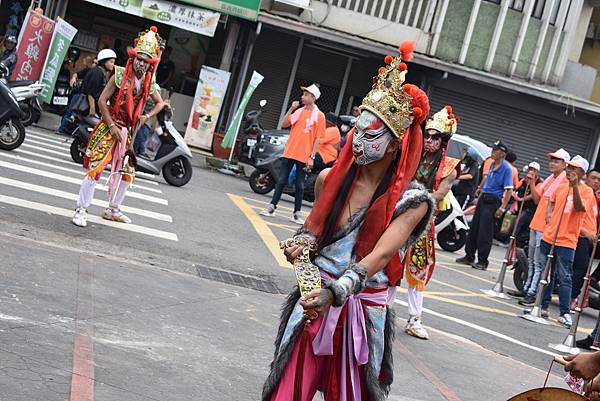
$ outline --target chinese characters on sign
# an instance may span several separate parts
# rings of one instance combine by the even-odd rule
[[[217,27],[220,17],[219,13],[202,9],[196,7],[183,5],[161,0],[143,0],[142,7],[142,16],[148,19],[178,27],[187,30],[212,37]]]
[[[149,19],[155,21],[211,37],[213,37],[219,21],[220,15],[218,12],[211,11],[192,6],[179,4],[170,1],[162,0],[85,0],[92,3]]]
[[[194,4],[192,5],[203,7],[227,14],[253,21],[256,21],[258,17],[260,8],[261,0],[180,0],[185,3]]]
[[[61,66],[71,42],[77,33],[77,29],[72,26],[65,21],[60,19],[56,24],[49,51],[48,56],[45,61],[41,81],[45,86],[42,92],[42,99],[46,104],[51,102],[55,84],[59,74]]]
[[[196,92],[185,135],[185,140],[189,145],[209,150],[211,150],[214,131],[216,126],[223,100],[228,84],[230,76],[229,72],[216,69],[211,67],[203,66],[201,70]]]
[[[11,80],[38,80],[40,76],[44,62],[48,53],[48,49],[52,38],[55,22],[29,9],[19,36],[17,52],[18,58]]]

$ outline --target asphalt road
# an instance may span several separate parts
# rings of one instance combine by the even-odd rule
[[[123,209],[134,220],[132,225],[107,223],[98,218],[107,194],[99,187],[88,227],[83,230],[69,223],[83,171],[70,160],[65,139],[40,130],[31,130],[23,147],[12,152],[0,152],[0,253],[3,257],[0,279],[0,400],[257,400],[270,361],[280,305],[295,279],[277,248],[277,241],[291,236],[298,227],[291,220],[291,198],[285,197],[274,219],[257,215],[270,198],[252,193],[246,181],[213,171],[196,168],[191,182],[183,188],[170,187],[160,177],[139,178]],[[493,287],[504,249],[494,248],[491,268],[485,273],[452,262],[457,256],[438,250],[438,265],[426,292],[424,321],[432,337],[429,341],[416,340],[402,333],[406,292],[401,286],[396,309],[399,317],[395,351],[395,381],[390,400],[504,400],[526,389],[541,386],[553,354],[547,343],[563,341],[568,331],[555,323],[544,327],[519,318],[523,309],[513,300],[497,300],[484,296],[479,290]],[[597,311],[586,311],[581,322],[580,337],[591,331]],[[550,383],[561,386],[562,370],[555,368]],[[553,304],[550,315],[556,319],[559,309]],[[508,274],[506,282],[509,289],[513,277]]]

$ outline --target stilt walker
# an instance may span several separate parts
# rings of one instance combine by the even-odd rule
[[[424,185],[438,203],[438,209],[441,213],[450,207],[449,192],[455,180],[460,174],[460,160],[446,156],[448,143],[452,135],[457,132],[458,119],[453,113],[452,107],[448,105],[433,115],[426,123],[422,158],[415,177],[416,182]],[[405,268],[405,276],[408,287],[408,311],[409,317],[404,330],[408,334],[425,340],[429,338],[429,334],[422,325],[423,293],[435,267],[435,225],[433,221],[425,235],[421,237],[407,253],[404,258]]]
[[[87,227],[87,210],[92,202],[97,181],[101,178],[104,169],[111,164],[111,174],[108,181],[108,191],[109,207],[103,211],[102,218],[123,223],[131,223],[130,219],[119,210],[127,191],[134,178],[135,158],[132,148],[137,129],[158,113],[165,106],[155,83],[155,71],[160,59],[160,48],[163,42],[157,32],[157,28],[153,27],[139,35],[135,40],[135,48],[128,48],[129,57],[125,68],[116,66],[114,74],[109,80],[100,97],[98,104],[102,117],[101,121],[95,128],[88,143],[84,159],[84,167],[88,170],[80,188],[76,211],[72,221],[76,226]],[[149,96],[156,105],[149,114],[141,115]],[[129,155],[128,164],[124,164],[125,155]],[[127,174],[120,173],[125,170]]]

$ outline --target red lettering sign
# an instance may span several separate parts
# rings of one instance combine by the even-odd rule
[[[38,80],[42,70],[52,38],[55,22],[52,20],[30,9],[27,14],[20,33],[17,51],[18,59],[15,68],[11,77],[12,80]]]

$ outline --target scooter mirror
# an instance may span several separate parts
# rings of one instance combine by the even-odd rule
[[[263,99],[259,102],[260,107],[264,107],[267,103],[267,100]]]

